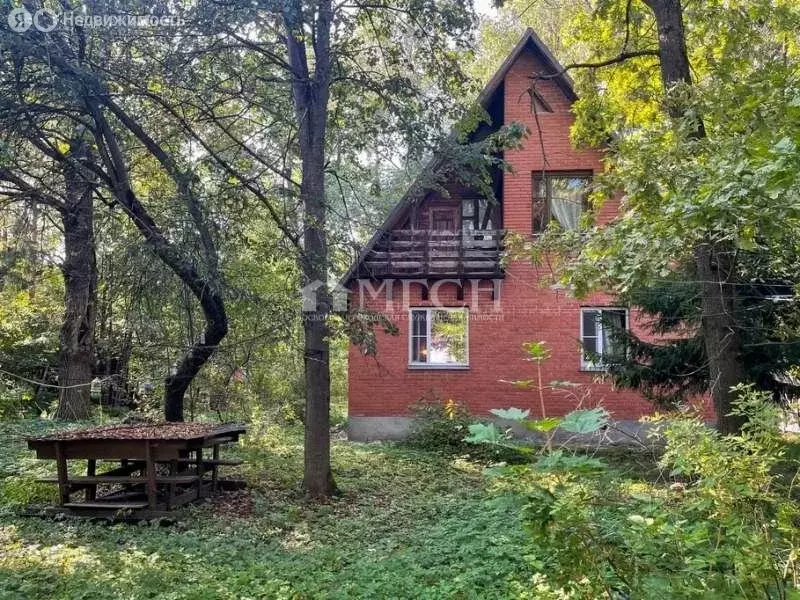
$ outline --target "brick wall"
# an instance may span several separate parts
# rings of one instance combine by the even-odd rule
[[[538,111],[536,117],[532,112],[528,90],[531,84],[530,75],[535,72],[541,72],[545,69],[531,53],[524,53],[512,66],[505,79],[504,113],[506,123],[516,122],[526,125],[530,131],[530,135],[520,150],[506,151],[506,160],[513,166],[514,172],[504,175],[503,184],[504,214],[504,228],[523,233],[531,234],[531,223],[532,173],[538,171],[582,171],[603,172],[602,151],[593,149],[574,149],[570,139],[570,129],[574,121],[569,100],[554,81],[538,81],[535,88],[554,112]],[[617,203],[609,202],[603,206],[597,218],[603,223],[613,217],[618,207]]]
[[[536,378],[535,365],[526,360],[522,347],[525,342],[544,341],[553,353],[543,365],[543,382],[566,381],[582,384],[580,388],[567,391],[551,390],[545,394],[548,415],[562,415],[581,404],[592,406],[602,404],[619,419],[635,419],[650,411],[650,405],[634,392],[615,390],[608,384],[597,381],[598,373],[580,371],[579,338],[580,306],[609,305],[609,299],[599,295],[579,302],[563,292],[540,287],[537,282],[541,273],[527,262],[509,265],[497,304],[491,300],[491,282],[481,282],[476,303],[471,283],[464,288],[464,301],[457,301],[456,283],[446,283],[439,288],[439,298],[445,306],[468,306],[470,310],[469,337],[469,370],[409,370],[408,307],[431,306],[430,301],[422,301],[420,285],[411,284],[407,303],[402,302],[401,283],[394,281],[394,299],[387,306],[385,288],[374,299],[367,293],[363,294],[365,308],[387,314],[401,331],[396,337],[378,333],[378,354],[374,357],[363,356],[355,346],[350,348],[349,395],[349,415],[354,416],[387,416],[408,414],[408,406],[423,396],[436,396],[442,399],[452,398],[466,404],[472,413],[483,414],[494,408],[513,406],[532,409],[533,414],[540,414],[538,395],[532,390],[522,390],[502,381],[526,380]]]
[[[547,415],[563,415],[581,403],[585,406],[603,405],[619,419],[635,419],[652,411],[651,405],[633,391],[615,390],[609,383],[599,381],[599,373],[581,371],[579,344],[581,306],[613,305],[613,300],[603,294],[578,301],[565,292],[541,286],[542,272],[528,263],[517,262],[508,266],[498,302],[491,300],[491,282],[466,284],[463,301],[458,301],[454,282],[439,287],[439,297],[446,306],[469,306],[469,370],[409,370],[409,306],[425,306],[419,285],[410,286],[410,295],[404,298],[400,281],[394,281],[394,300],[387,302],[385,288],[374,298],[360,294],[356,284],[353,301],[365,308],[386,313],[399,327],[399,336],[379,334],[377,357],[367,357],[351,346],[349,358],[349,412],[351,416],[408,416],[408,406],[425,395],[464,402],[472,413],[482,414],[493,408],[508,407],[531,408],[532,414],[540,415],[537,392],[517,388],[503,381],[535,379],[535,364],[526,360],[521,346],[526,342],[544,341],[553,353],[543,365],[543,381],[569,381],[582,385],[572,391],[550,390],[546,393]],[[568,99],[553,81],[538,82],[537,89],[554,112],[539,114],[539,130],[532,112],[528,90],[530,73],[542,70],[534,55],[525,52],[511,68],[505,80],[505,120],[524,123],[532,132],[521,150],[507,152],[506,157],[515,170],[503,178],[504,227],[523,233],[531,233],[531,174],[535,171],[602,171],[602,151],[573,149],[568,132],[574,120]],[[597,218],[607,223],[619,206],[612,201],[604,206]],[[641,326],[634,311],[631,317],[632,330],[641,334]]]

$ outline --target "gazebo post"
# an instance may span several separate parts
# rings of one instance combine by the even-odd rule
[[[89,484],[86,489],[86,500],[90,502],[96,500],[96,494],[97,484]],[[96,476],[96,459],[90,458],[87,461],[87,476],[92,477]]]
[[[173,482],[168,483],[167,506],[167,511],[171,510],[174,506],[176,486]],[[174,459],[169,462],[169,477],[175,477],[178,473],[178,461]]]
[[[146,478],[147,476],[146,488],[148,504],[148,508],[151,510],[156,510],[156,496],[157,492],[156,487],[156,466],[154,461],[152,449],[150,440],[147,440],[145,446],[146,470]]]
[[[59,493],[59,499],[61,506],[70,502],[68,474],[66,459],[62,443],[58,440],[55,444],[55,450],[57,466],[57,470]]]

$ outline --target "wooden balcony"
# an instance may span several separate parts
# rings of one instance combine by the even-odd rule
[[[436,279],[455,278],[462,279],[503,277],[501,258],[504,230],[483,230],[457,233],[428,230],[397,230],[384,233],[363,260],[356,275],[359,278],[381,279],[392,278],[417,278]]]

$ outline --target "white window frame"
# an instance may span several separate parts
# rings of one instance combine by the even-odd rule
[[[580,309],[579,317],[580,339],[580,366],[582,371],[606,371],[607,367],[601,363],[599,364],[585,358],[584,351],[584,314],[589,311],[601,311],[601,316],[596,325],[596,342],[603,340],[602,311],[623,311],[625,316],[625,327],[626,331],[630,331],[630,314],[628,308],[617,306],[585,306]],[[602,348],[597,349],[597,342],[595,348],[595,353],[602,355]]]
[[[469,369],[469,326],[470,320],[468,307],[410,307],[409,312],[408,343],[408,366],[412,369]],[[463,312],[465,315],[465,361],[462,363],[434,363],[413,361],[414,317],[414,312],[426,311],[426,334],[427,346],[429,347],[431,338],[432,318],[432,312],[436,311],[457,312]]]

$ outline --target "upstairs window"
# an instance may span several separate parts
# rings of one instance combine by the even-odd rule
[[[411,310],[409,361],[410,366],[415,367],[445,368],[450,367],[466,367],[468,363],[468,308],[416,308]]]
[[[591,173],[587,172],[582,173],[537,172],[533,173],[532,230],[534,234],[544,232],[551,220],[555,219],[564,230],[573,230],[577,229],[580,217],[585,207],[587,195],[592,178]]]
[[[581,344],[582,348],[581,367],[585,370],[604,370],[604,360],[618,360],[624,356],[625,350],[623,341],[619,339],[619,334],[628,329],[628,314],[625,308],[602,308],[581,308]]]

